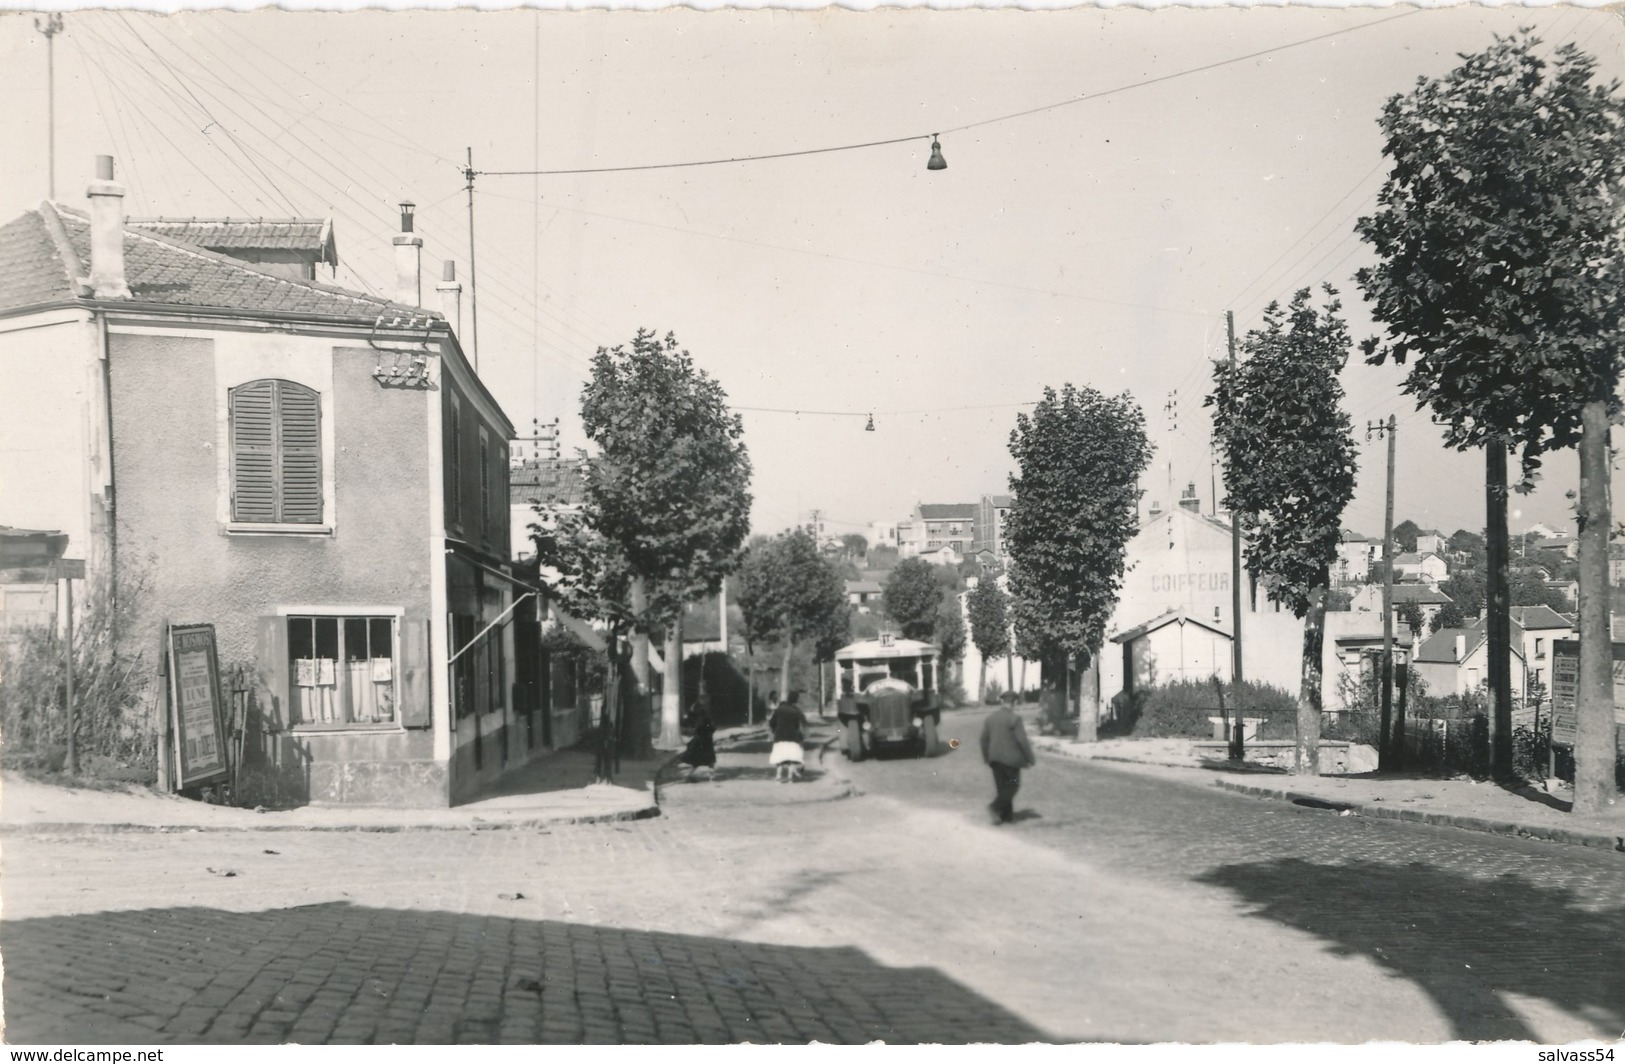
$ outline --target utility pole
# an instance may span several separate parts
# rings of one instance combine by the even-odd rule
[[[1232,557],[1232,609],[1233,615],[1232,678],[1235,708],[1234,728],[1229,751],[1229,760],[1240,762],[1245,758],[1244,731],[1244,701],[1241,690],[1243,679],[1241,566],[1241,545],[1239,511],[1235,504],[1231,504]],[[1229,360],[1229,372],[1233,380],[1236,370],[1236,353],[1233,311],[1226,311]]]
[[[42,22],[40,18],[35,18],[35,28],[45,36],[47,43],[48,83],[48,154],[49,198],[55,200],[55,137],[54,102],[54,36],[63,30],[64,23],[61,14],[51,13]]]
[[[1392,608],[1393,573],[1393,530],[1394,486],[1397,421],[1392,414],[1387,422],[1367,423],[1367,440],[1374,435],[1387,439],[1387,472],[1383,553],[1384,579],[1382,602],[1383,626],[1383,644],[1380,668],[1379,770],[1391,771],[1397,768],[1400,758],[1393,741],[1392,702],[1393,615]]]
[[[466,181],[469,241],[470,309],[470,352],[473,369],[477,375],[479,367],[477,327],[477,274],[475,262],[474,183],[476,172],[472,166],[472,146],[466,148],[467,154],[467,162],[464,173]]]
[[[1509,613],[1507,499],[1507,446],[1494,438],[1486,442],[1486,605],[1485,628],[1488,640],[1488,683],[1491,702],[1491,772],[1496,779],[1506,781],[1513,777],[1512,714],[1510,687],[1510,622]]]

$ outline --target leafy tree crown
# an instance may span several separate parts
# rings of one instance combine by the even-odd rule
[[[1335,289],[1327,284],[1325,310],[1315,308],[1309,288],[1298,291],[1287,309],[1273,302],[1264,311],[1262,326],[1249,332],[1240,346],[1247,357],[1235,364],[1216,363],[1214,389],[1205,402],[1214,409],[1214,434],[1225,459],[1226,505],[1236,511],[1248,540],[1247,568],[1266,585],[1269,597],[1304,617],[1315,592],[1325,590],[1340,538],[1342,515],[1355,490],[1356,452],[1339,376],[1352,346]]]
[[[1368,362],[1411,364],[1403,387],[1445,427],[1446,443],[1459,449],[1494,445],[1521,453],[1520,492],[1532,489],[1544,452],[1575,445],[1580,435],[1580,409],[1588,400],[1603,400],[1616,418],[1620,408],[1616,387],[1625,359],[1625,238],[1620,222],[1625,196],[1625,106],[1616,84],[1593,84],[1594,60],[1569,44],[1558,47],[1550,63],[1535,53],[1540,41],[1524,31],[1471,56],[1444,78],[1420,79],[1412,92],[1390,98],[1379,120],[1392,168],[1373,215],[1359,219],[1355,230],[1377,252],[1379,264],[1357,272],[1357,282],[1386,334],[1363,343]]]
[[[1013,619],[1019,647],[1035,655],[1097,653],[1121,585],[1127,542],[1138,532],[1138,478],[1151,459],[1141,410],[1128,393],[1110,397],[1092,388],[1066,384],[1059,393],[1049,387],[1030,415],[1019,414],[1008,445],[1019,469],[1008,482],[1014,498],[1006,518],[1005,537],[1011,559],[1009,581]]]

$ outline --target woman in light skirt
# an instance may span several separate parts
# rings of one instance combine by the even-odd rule
[[[787,700],[779,704],[769,719],[769,726],[774,740],[770,755],[770,766],[774,767],[777,781],[782,783],[793,782],[800,777],[804,755],[803,743],[805,724],[803,714],[797,705],[798,693],[792,691]]]

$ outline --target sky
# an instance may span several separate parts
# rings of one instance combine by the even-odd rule
[[[83,208],[96,154],[114,155],[131,216],[333,217],[344,287],[389,294],[399,201],[415,201],[428,290],[448,258],[468,283],[470,219],[464,169],[472,153],[479,371],[517,426],[559,418],[566,450],[582,446],[578,396],[595,349],[629,342],[639,327],[673,333],[740,411],[754,468],[754,530],[769,533],[821,514],[837,534],[904,517],[917,502],[969,502],[1007,489],[1016,414],[1066,382],[1134,396],[1157,454],[1143,480],[1147,503],[1171,504],[1189,483],[1209,509],[1215,476],[1202,400],[1226,348],[1225,311],[1244,337],[1268,302],[1328,281],[1339,289],[1354,338],[1375,333],[1352,274],[1372,259],[1352,230],[1387,174],[1376,120],[1384,101],[1522,26],[1590,52],[1606,77],[1625,77],[1625,18],[1593,8],[1551,7],[968,10],[576,10],[67,12],[54,44],[56,199]],[[1439,429],[1401,391],[1402,369],[1365,366],[1356,350],[1343,377],[1361,451],[1358,488],[1344,526],[1382,535],[1386,444],[1365,426],[1397,417],[1396,518],[1447,531],[1483,526],[1483,455],[1444,450]],[[0,10],[0,222],[51,196],[47,42],[34,11]],[[1552,456],[1537,492],[1512,498],[1512,527],[1572,525],[1573,452]],[[788,158],[698,166],[668,165],[784,153]],[[949,166],[926,170],[934,134]]]

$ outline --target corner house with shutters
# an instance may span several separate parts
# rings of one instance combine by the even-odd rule
[[[239,232],[224,254],[194,243],[172,225],[126,222],[110,159],[102,157],[87,212],[49,202],[0,227],[0,482],[0,524],[61,529],[70,536],[69,555],[88,559],[88,581],[117,580],[137,618],[119,634],[156,662],[163,623],[211,623],[216,629],[223,682],[249,691],[239,795],[267,805],[312,801],[433,806],[464,800],[545,749],[547,733],[536,638],[542,604],[511,575],[507,498],[511,422],[471,368],[456,335],[459,285],[441,283],[445,314],[421,310],[420,249],[408,205],[393,241],[397,276],[393,301],[317,283],[314,272],[265,261],[265,246],[287,259],[292,242],[266,221],[264,240]],[[317,224],[308,265],[334,259],[330,230]]]

